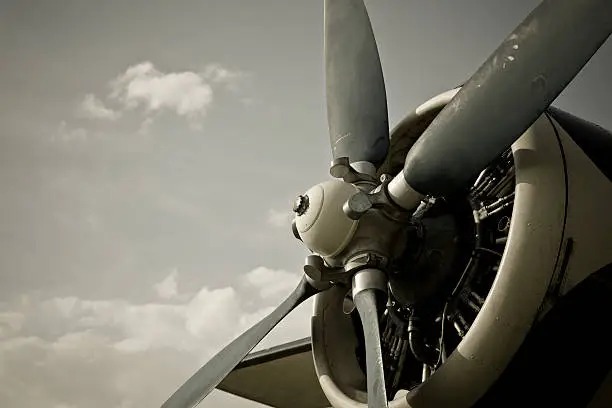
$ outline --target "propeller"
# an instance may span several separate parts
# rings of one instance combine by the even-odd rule
[[[364,3],[360,0],[325,0],[324,17],[325,23],[324,42],[326,94],[329,134],[334,163],[343,158],[348,158],[349,163],[359,171],[372,174],[387,156],[389,148],[389,132],[386,93],[381,63],[370,20]],[[366,371],[369,408],[386,408],[387,403],[376,299],[377,289],[365,289],[356,293],[353,286],[354,302],[362,322],[366,346]]]
[[[366,351],[366,363],[367,381],[368,403],[368,408],[385,408],[388,406],[386,389],[384,377],[384,371],[378,315],[377,289],[365,289],[353,295],[353,300],[360,317],[363,327]]]
[[[375,166],[380,165],[387,155],[389,147],[389,131],[387,105],[385,87],[378,51],[369,18],[364,3],[359,0],[325,0],[324,17],[325,21],[324,43],[325,51],[325,79],[329,133],[333,158],[337,159],[345,157],[352,163],[368,162]]]
[[[303,302],[319,291],[309,284],[307,278],[304,276],[294,291],[278,307],[262,320],[253,326],[234,340],[217,354],[202,367],[173,394],[162,406],[162,408],[191,408],[197,406],[233,369],[282,319]]]
[[[511,33],[437,116],[410,150],[406,158],[403,176],[408,185],[420,194],[443,195],[456,192],[467,185],[484,168],[512,144],[545,110],[577,74],[606,40],[612,31],[612,2],[608,0],[545,0]]]
[[[334,284],[352,284],[354,302],[362,323],[366,345],[366,370],[369,408],[387,408],[377,308],[377,295],[386,293],[386,278],[379,257],[389,255],[393,233],[403,227],[397,216],[391,224],[379,216],[357,221],[365,212],[398,207],[387,201],[388,197],[407,210],[412,210],[423,194],[444,195],[462,188],[530,126],[581,69],[612,32],[612,2],[608,0],[546,0],[525,19],[480,68],[426,130],[407,155],[404,170],[382,189],[376,188],[369,193],[377,200],[371,203],[361,200],[366,194],[351,196],[365,184],[373,182],[371,177],[387,155],[389,148],[387,106],[384,81],[378,52],[366,8],[362,0],[325,0],[325,71],[329,134],[334,164],[346,160],[358,173],[348,178],[343,172],[345,183],[321,183],[299,198],[294,209],[302,224],[294,226],[294,233],[310,250],[323,254],[343,267],[331,267],[321,259],[310,263],[304,270],[306,274],[298,286],[276,310],[238,337],[200,369],[165,402],[162,408],[193,408],[224,379],[241,360],[290,312],[309,297]],[[356,216],[346,217],[341,207],[345,201]],[[365,172],[369,179],[358,179]],[[360,199],[346,201],[352,196]]]

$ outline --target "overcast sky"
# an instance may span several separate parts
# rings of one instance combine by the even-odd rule
[[[289,213],[295,195],[327,177],[330,152],[326,130],[323,77],[323,1],[285,0],[236,1],[162,0],[0,0],[0,406],[14,408],[135,408],[159,406],[181,382],[218,349],[276,305],[297,283],[306,252],[290,234]],[[538,2],[534,0],[472,0],[468,1],[382,0],[367,2],[379,47],[386,81],[391,125],[425,100],[466,80],[508,33]],[[558,106],[612,129],[610,111],[612,46],[609,42],[556,102]],[[309,303],[294,313],[262,346],[308,336]],[[215,391],[202,407],[250,407],[258,405]]]

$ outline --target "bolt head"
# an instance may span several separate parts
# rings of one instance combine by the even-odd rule
[[[297,214],[299,216],[304,214],[307,210],[309,206],[309,199],[308,195],[299,195],[294,202],[293,207],[293,212]]]

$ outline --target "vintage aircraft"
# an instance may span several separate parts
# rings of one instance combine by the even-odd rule
[[[335,178],[312,187],[295,201],[294,235],[313,253],[306,260],[303,278],[293,293],[272,313],[236,339],[199,370],[163,404],[163,408],[193,408],[216,387],[275,407],[379,407],[407,408],[529,406],[612,407],[612,247],[612,134],[593,124],[549,106],[612,33],[612,0],[544,0],[511,34],[467,82],[422,104],[389,133],[385,89],[378,53],[366,8],[361,0],[325,0],[325,56],[328,121],[333,160],[330,173]],[[316,294],[310,338],[247,355],[291,309]]]

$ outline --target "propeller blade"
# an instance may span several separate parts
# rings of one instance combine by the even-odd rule
[[[333,158],[349,157],[349,163],[368,162],[377,167],[385,158],[389,148],[389,133],[386,95],[383,75],[377,48],[369,18],[364,3],[360,0],[325,0],[325,45],[325,71],[328,123]]]
[[[536,120],[576,75],[605,41],[612,31],[612,0],[545,0],[521,23],[477,71],[423,133],[407,155],[403,175],[409,187],[422,194],[442,195],[452,193],[466,186],[481,170],[506,149]]]
[[[367,388],[368,392],[368,408],[386,408],[388,407],[383,365],[379,323],[378,318],[376,293],[379,289],[364,289],[353,295],[353,300],[361,319],[364,334],[366,351]]]
[[[304,276],[296,288],[287,299],[265,318],[242,334],[217,354],[201,368],[172,395],[162,406],[162,408],[192,408],[198,405],[233,369],[281,320],[300,304],[315,294],[319,292],[308,283]]]

